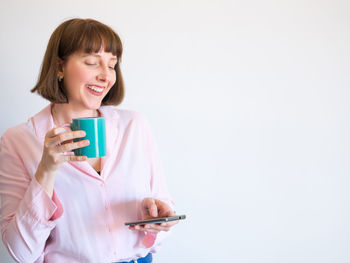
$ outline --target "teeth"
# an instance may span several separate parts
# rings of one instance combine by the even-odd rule
[[[103,90],[103,88],[101,88],[93,86],[89,86],[87,87],[97,92],[102,92]]]

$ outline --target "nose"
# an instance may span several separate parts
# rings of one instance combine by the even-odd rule
[[[97,80],[101,82],[107,82],[108,80],[108,66],[102,66],[100,71],[98,75],[97,76]]]

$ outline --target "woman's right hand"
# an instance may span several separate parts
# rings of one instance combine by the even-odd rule
[[[73,142],[73,139],[84,137],[86,135],[85,131],[71,131],[69,127],[57,127],[47,132],[45,139],[43,153],[41,161],[39,165],[41,169],[47,173],[51,174],[56,172],[59,168],[63,162],[70,161],[84,161],[88,158],[85,156],[75,156],[71,151],[75,149],[81,148],[89,145],[89,140],[84,140],[77,142]]]
[[[78,138],[85,137],[85,131],[71,131],[69,127],[59,127],[51,130],[46,134],[45,139],[43,153],[42,157],[35,175],[35,177],[39,184],[41,184],[49,196],[52,197],[55,178],[56,172],[59,168],[63,162],[70,161],[84,161],[88,158],[85,156],[75,156],[71,151],[74,149],[81,148],[89,145],[89,140],[84,140],[77,142],[73,142],[73,139]]]

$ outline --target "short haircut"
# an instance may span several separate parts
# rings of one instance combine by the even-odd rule
[[[66,21],[59,25],[52,34],[49,41],[45,54],[37,83],[31,92],[36,92],[51,102],[60,104],[64,103],[68,103],[68,98],[63,84],[64,80],[59,82],[58,77],[59,67],[60,63],[66,61],[73,53],[81,51],[85,53],[98,53],[103,45],[105,52],[110,52],[117,57],[117,62],[114,68],[116,72],[116,81],[102,101],[102,105],[119,105],[122,101],[124,97],[124,84],[120,68],[120,64],[122,55],[122,44],[118,35],[108,26],[98,21],[91,19],[82,19],[74,18]]]

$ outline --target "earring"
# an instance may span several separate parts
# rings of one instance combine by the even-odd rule
[[[58,82],[61,82],[63,79],[63,77],[58,76]]]

